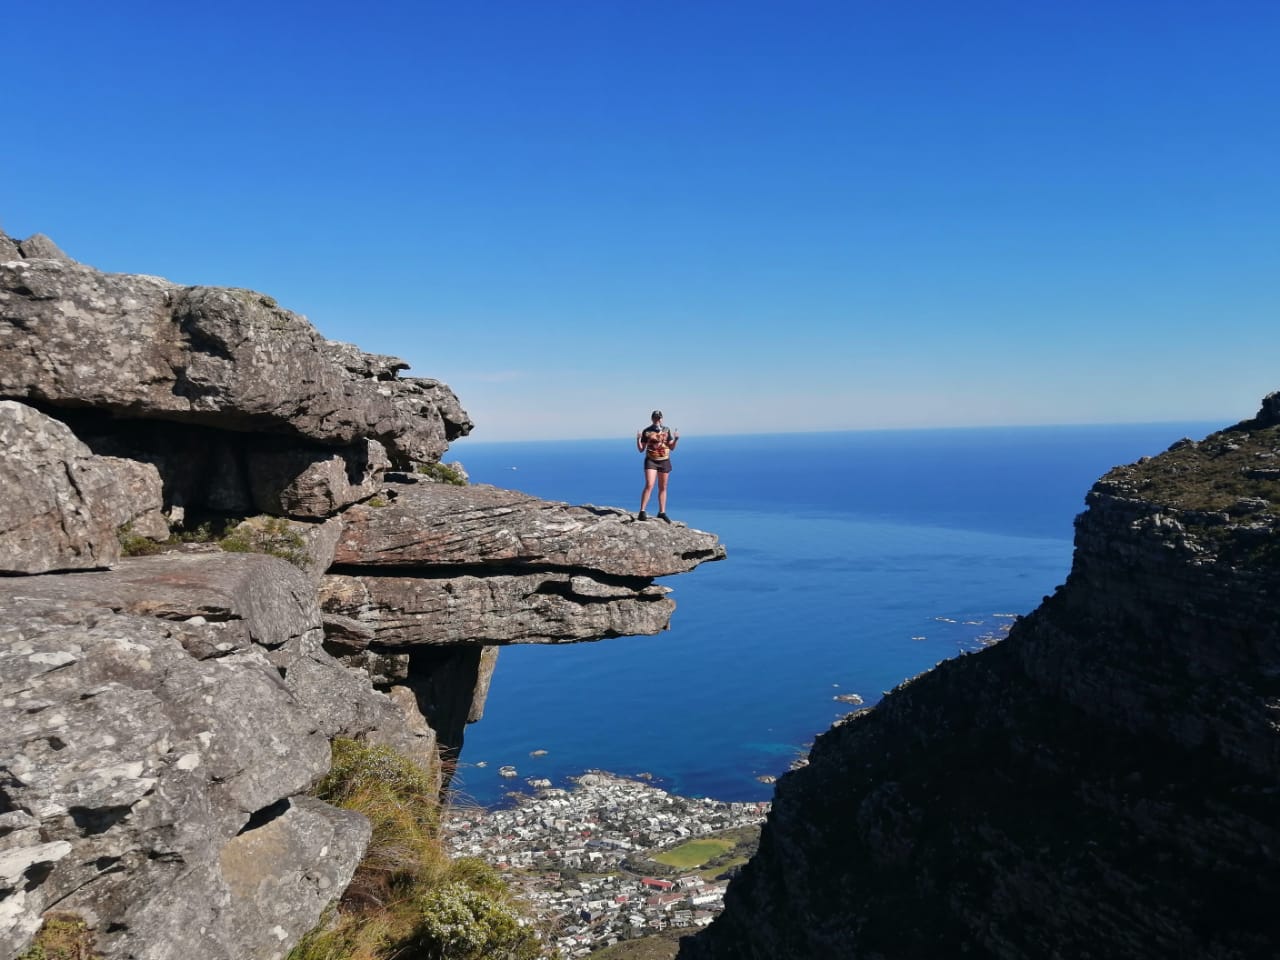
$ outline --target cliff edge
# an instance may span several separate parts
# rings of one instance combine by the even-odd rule
[[[180,286],[156,277],[104,273],[73,261],[42,235],[16,242],[0,236],[0,958],[23,952],[48,912],[72,913],[90,925],[103,958],[274,960],[284,956],[347,886],[370,838],[368,821],[308,796],[330,767],[330,742],[340,737],[391,746],[440,778],[468,723],[479,718],[499,645],[572,642],[663,631],[675,609],[667,588],[655,580],[725,556],[716,536],[678,524],[638,524],[620,510],[551,502],[466,481],[439,457],[473,426],[447,384],[401,376],[405,362],[323,339],[306,320],[252,290]]]
[[[705,931],[683,942],[679,960],[894,958],[1259,958],[1280,955],[1275,907],[1280,895],[1280,547],[1280,394],[1271,394],[1255,417],[1199,441],[1181,440],[1161,455],[1113,470],[1094,485],[1076,525],[1074,561],[1067,581],[993,648],[951,660],[891,692],[877,707],[850,715],[816,740],[807,766],[781,778],[758,854],[729,886],[724,913]]]

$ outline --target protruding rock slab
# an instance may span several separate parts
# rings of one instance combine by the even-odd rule
[[[334,565],[415,568],[477,566],[506,568],[513,572],[529,567],[587,571],[615,577],[647,579],[690,571],[701,563],[722,559],[726,551],[713,534],[661,521],[638,522],[623,510],[546,501],[518,492],[480,484],[462,487],[443,484],[387,484],[390,503],[382,507],[360,504],[344,513],[345,528],[334,557]]]
[[[0,573],[41,573],[58,570],[103,568],[120,558],[119,527],[138,520],[141,531],[166,536],[168,529],[159,512],[162,502],[161,478],[155,467],[129,460],[96,456],[63,424],[22,403],[0,400],[0,518]]]
[[[380,648],[435,646],[574,642],[633,635],[654,634],[666,629],[675,606],[666,588],[639,581],[629,584],[609,584],[564,572],[551,571],[524,575],[459,576],[439,578],[328,575],[321,580],[320,597],[325,610],[369,625],[374,631],[373,641]]]
[[[278,307],[271,298],[242,289],[179,286],[155,277],[103,273],[79,264],[54,258],[0,261],[0,396],[103,411],[119,418],[160,419],[217,426],[223,429],[290,434],[333,445],[348,445],[360,439],[379,440],[397,463],[437,460],[451,439],[469,432],[472,424],[448,387],[435,380],[395,379],[404,362],[364,355],[353,348],[324,340],[304,317]]]
[[[460,487],[435,483],[389,483],[384,489],[385,504],[362,503],[345,511],[332,574],[322,580],[321,600],[324,611],[371,627],[370,643],[380,648],[432,645],[576,642],[611,637],[657,633],[667,627],[675,604],[653,578],[688,571],[701,563],[722,559],[726,552],[714,535],[678,524],[636,521],[622,510],[553,502],[485,485]]]

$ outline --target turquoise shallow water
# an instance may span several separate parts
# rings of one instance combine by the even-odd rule
[[[686,431],[674,458],[669,513],[676,519],[719,534],[729,558],[665,580],[678,604],[670,630],[660,635],[570,645],[506,647],[501,651],[483,719],[468,728],[456,785],[462,796],[494,804],[529,777],[562,780],[591,768],[653,775],[656,783],[677,793],[729,800],[768,799],[773,789],[757,777],[781,774],[815,736],[855,706],[833,699],[854,692],[871,705],[898,683],[962,651],[976,649],[1061,583],[1070,568],[1072,523],[1092,482],[1110,467],[1160,452],[1181,436],[1202,436],[1219,424],[1148,425],[866,432],[699,438]],[[637,508],[642,476],[632,442],[625,436],[618,441],[512,444],[456,443],[449,457],[463,462],[473,480],[518,489],[549,499]],[[517,767],[519,779],[503,780],[496,772],[504,763]]]

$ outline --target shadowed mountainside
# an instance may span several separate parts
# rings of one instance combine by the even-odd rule
[[[724,913],[704,932],[683,941],[679,960],[911,958],[1259,958],[1280,955],[1275,906],[1280,896],[1280,394],[1270,395],[1256,417],[1199,441],[1181,440],[1164,454],[1113,470],[1095,484],[1076,523],[1075,555],[1068,581],[993,648],[951,660],[895,689],[877,707],[850,715],[816,740],[807,766],[781,778],[758,854],[729,886]]]

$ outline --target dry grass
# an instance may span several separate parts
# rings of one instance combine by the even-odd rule
[[[317,797],[367,816],[374,830],[368,851],[343,898],[318,929],[309,934],[291,953],[288,960],[534,960],[543,954],[532,928],[525,925],[505,884],[491,867],[476,859],[451,860],[437,836],[440,810],[432,779],[426,772],[390,749],[340,739],[333,744],[333,768],[316,790]]]
[[[30,947],[16,958],[16,960],[100,960],[100,955],[94,952],[94,937],[84,920],[75,914],[52,912],[45,916],[43,925],[34,938]]]

